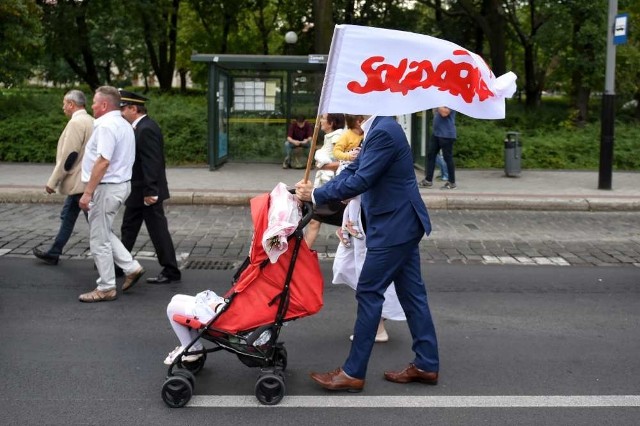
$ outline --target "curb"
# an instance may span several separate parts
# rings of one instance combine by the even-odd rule
[[[453,210],[514,210],[537,211],[564,211],[625,212],[640,211],[640,197],[631,196],[623,197],[558,196],[516,195],[501,195],[489,194],[485,195],[457,193],[444,195],[423,194],[422,198],[430,209]],[[173,190],[167,204],[184,205],[222,205],[237,206],[248,205],[250,199],[265,191],[183,191]],[[65,196],[54,194],[50,195],[45,193],[40,189],[26,188],[0,188],[0,203],[17,203],[63,204]]]

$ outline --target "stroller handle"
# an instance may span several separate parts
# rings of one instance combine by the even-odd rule
[[[313,216],[314,211],[312,202],[304,201],[302,206],[303,216],[299,223],[297,230],[301,230],[308,225],[311,220]],[[295,195],[295,188],[290,188],[289,191],[290,193]]]

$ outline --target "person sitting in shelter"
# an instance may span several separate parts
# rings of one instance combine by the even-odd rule
[[[309,122],[308,123],[302,114],[296,116],[295,121],[291,123],[288,132],[286,141],[284,142],[285,156],[283,163],[283,169],[291,168],[291,160],[293,149],[297,147],[309,148],[313,135],[313,128]]]

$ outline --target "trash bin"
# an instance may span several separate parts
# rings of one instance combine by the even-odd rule
[[[521,160],[522,146],[519,137],[519,132],[507,132],[504,142],[505,175],[508,177],[516,177],[520,175],[521,171]]]

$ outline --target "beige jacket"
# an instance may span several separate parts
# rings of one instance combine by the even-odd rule
[[[56,164],[52,174],[48,181],[47,186],[54,189],[59,188],[58,192],[64,195],[70,195],[83,193],[85,184],[81,182],[81,167],[85,146],[91,135],[93,130],[93,123],[94,119],[84,110],[79,110],[74,113],[60,136],[57,147]],[[69,170],[65,170],[65,163],[69,157],[74,152],[78,154],[78,158],[74,161]]]

